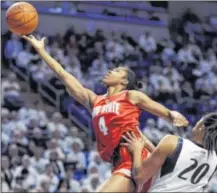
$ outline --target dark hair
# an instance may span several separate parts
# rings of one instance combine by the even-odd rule
[[[217,113],[210,113],[204,117],[203,123],[205,127],[205,131],[203,140],[204,148],[208,150],[210,152],[207,154],[213,153],[211,152],[215,151],[217,155]]]
[[[140,88],[141,88],[141,84],[137,79],[135,72],[134,73],[131,69],[127,68],[127,75],[128,81],[127,90],[136,90]]]

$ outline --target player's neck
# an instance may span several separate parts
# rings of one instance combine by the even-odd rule
[[[203,145],[202,139],[198,136],[193,136],[192,139],[193,141],[201,145]]]
[[[121,93],[119,92],[123,92],[125,90],[120,86],[121,87],[118,86],[116,87],[109,87],[107,91],[107,94],[105,95],[110,96],[115,95]]]

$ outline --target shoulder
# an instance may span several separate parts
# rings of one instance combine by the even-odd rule
[[[162,141],[166,143],[167,141],[167,143],[170,142],[177,140],[178,140],[179,136],[173,135],[168,135],[170,134],[166,135],[162,138]]]
[[[158,151],[160,151],[160,152],[168,155],[170,154],[176,149],[178,142],[179,137],[174,135],[165,135],[167,136],[163,137],[157,147]]]
[[[136,105],[137,104],[141,101],[144,96],[147,96],[145,94],[139,91],[135,90],[131,90],[129,91],[128,91],[127,95],[129,100],[134,104]]]
[[[97,103],[101,101],[101,100],[106,98],[105,95],[97,95],[93,97],[91,103],[91,107],[93,108]]]

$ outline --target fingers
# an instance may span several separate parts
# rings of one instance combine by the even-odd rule
[[[21,35],[20,37],[28,41],[30,40],[29,37],[28,37],[25,35]]]
[[[28,36],[32,39],[37,39],[32,35],[30,35]]]
[[[32,35],[27,36],[25,35],[21,35],[21,39],[22,38],[30,42],[35,39],[37,39]]]
[[[133,140],[137,140],[137,138],[134,132],[127,132],[126,134],[129,139]]]
[[[128,139],[133,140],[132,134],[129,132],[126,133],[126,134],[128,138]]]
[[[188,126],[189,123],[185,121],[186,122],[181,121],[177,121],[173,123],[174,126],[179,127],[184,127]]]
[[[126,136],[122,136],[122,137],[126,142],[131,143],[131,139],[130,139]]]
[[[137,138],[134,132],[131,132],[131,135],[134,140],[137,140]]]
[[[188,120],[187,120],[183,117],[174,121],[174,124],[178,126],[188,126],[189,123]]]
[[[172,113],[173,119],[173,125],[177,127],[186,126],[189,124],[188,120],[181,114],[178,112],[174,111],[170,112]]]
[[[139,132],[141,137],[143,137],[143,134],[139,128],[138,131]]]
[[[41,40],[43,43],[46,39],[46,37],[43,37]]]
[[[131,146],[127,143],[122,143],[119,145],[128,147]]]

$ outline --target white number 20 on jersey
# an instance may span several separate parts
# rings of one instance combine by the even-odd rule
[[[108,133],[108,130],[105,123],[105,119],[102,115],[102,117],[100,117],[99,122],[99,127],[101,132],[105,135],[109,134]]]

